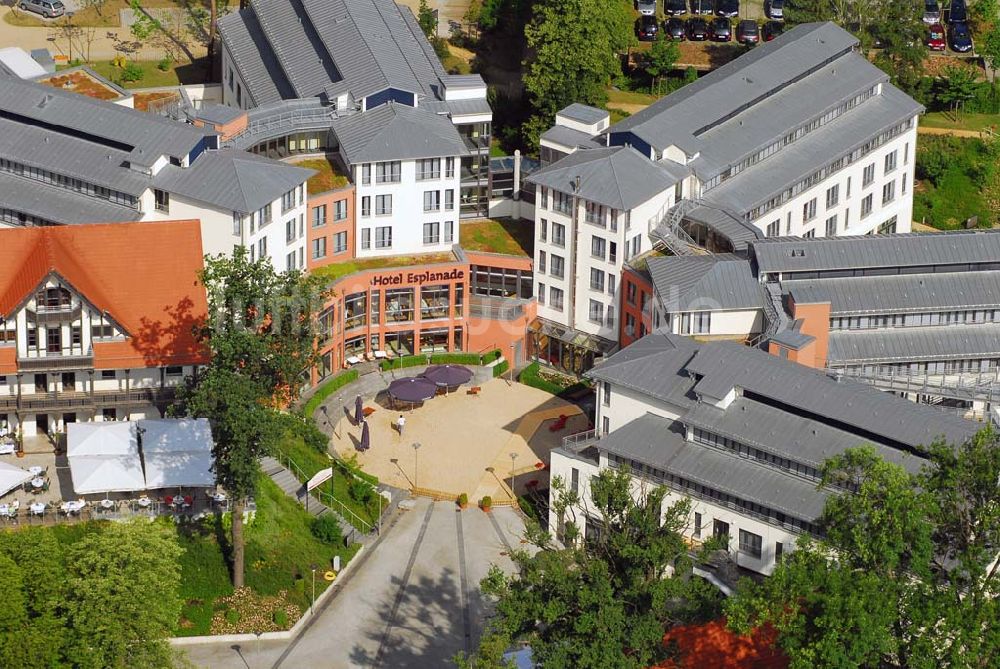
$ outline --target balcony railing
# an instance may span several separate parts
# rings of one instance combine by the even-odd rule
[[[37,357],[18,357],[18,370],[23,372],[72,370],[94,368],[94,358],[92,352],[85,355],[62,355],[56,354]]]
[[[507,298],[498,298],[482,296],[473,296],[470,300],[470,316],[492,320],[512,321],[524,316],[524,306],[527,300]]]
[[[0,396],[0,410],[35,411],[58,409],[84,409],[105,406],[131,406],[155,403],[161,401],[168,401],[174,397],[176,391],[172,386],[163,388],[142,388],[126,390],[93,392],[79,391],[64,391],[24,394],[20,396]]]

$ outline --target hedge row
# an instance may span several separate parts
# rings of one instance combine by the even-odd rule
[[[529,386],[534,387],[554,395],[566,397],[574,394],[589,387],[589,385],[582,381],[574,383],[568,387],[564,387],[559,384],[549,381],[541,377],[539,373],[540,369],[540,365],[537,361],[526,367],[522,371],[518,380],[522,383]]]
[[[332,394],[344,386],[356,380],[359,377],[358,370],[347,370],[327,380],[304,405],[303,412],[306,417],[311,417],[315,410]]]
[[[334,458],[333,462],[336,467],[349,476],[353,475],[354,476],[369,483],[374,486],[378,486],[379,482],[378,478],[361,470],[361,469],[347,461],[338,458]]]
[[[422,354],[406,356],[391,360],[383,360],[380,364],[380,368],[383,372],[398,369],[431,364],[443,364],[486,365],[499,358],[501,354],[499,350],[494,350],[482,355],[471,353],[440,353],[429,356]]]
[[[480,365],[481,358],[478,354],[472,353],[442,353],[432,355],[430,359],[430,364],[448,364],[471,365]]]
[[[503,374],[508,371],[509,367],[508,361],[504,360],[493,367],[493,377],[495,378],[499,377]]]

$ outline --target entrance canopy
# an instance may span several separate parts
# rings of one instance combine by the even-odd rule
[[[25,470],[8,463],[0,462],[0,496],[20,486],[25,482],[34,476]]]
[[[88,422],[84,423],[69,423],[67,427],[67,452],[74,490],[78,494],[133,491],[145,489],[145,482],[140,458],[135,424],[130,422]]]
[[[182,487],[215,487],[216,480],[211,470],[213,441],[209,421],[204,418],[192,419],[162,419],[137,421],[142,432],[142,449],[145,466],[145,488],[150,489]]]

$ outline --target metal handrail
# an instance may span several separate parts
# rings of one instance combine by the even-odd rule
[[[594,428],[566,436],[563,439],[563,446],[569,446],[592,440],[596,440],[600,437],[598,430],[595,428]]]
[[[331,493],[325,493],[319,489],[317,499],[320,503],[324,503],[322,497],[324,495],[328,496],[332,502],[338,505],[340,513],[349,515],[353,520],[347,519],[357,529],[365,528],[362,533],[368,534],[372,531],[373,525],[365,521],[347,507],[344,503],[339,500]],[[304,485],[309,481],[310,477],[306,476],[304,471],[295,462],[291,457],[286,454],[279,452],[277,459],[282,466],[286,466]],[[306,495],[312,495],[312,491],[307,490]]]

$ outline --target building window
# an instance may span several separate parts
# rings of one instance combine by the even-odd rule
[[[895,197],[895,181],[890,181],[883,185],[882,204],[885,205],[893,201]]]
[[[775,237],[779,236],[780,232],[780,218],[767,225],[766,234],[767,237]]]
[[[445,211],[454,211],[454,189],[449,189],[444,191],[445,199],[444,203],[444,207]]]
[[[861,218],[863,219],[872,213],[873,198],[872,194],[868,194],[861,202]]]
[[[693,536],[696,538],[700,538],[702,533],[702,514],[699,512],[695,512],[694,517],[694,527]]]
[[[423,244],[436,244],[440,243],[440,223],[436,222],[428,222],[423,224]]]
[[[589,320],[594,323],[602,325],[604,320],[604,306],[601,302],[591,299],[589,302]]]
[[[610,431],[610,418],[607,416],[602,416],[602,434],[608,434]]]
[[[376,195],[375,215],[379,216],[392,214],[392,195],[390,194]]]
[[[380,184],[387,183],[399,183],[401,179],[401,161],[377,162],[375,166],[376,183]]]
[[[183,375],[183,366],[167,366],[165,372],[167,376],[179,376]]]
[[[539,219],[539,239],[543,242],[547,241],[548,224],[546,219],[542,218],[543,219]]]
[[[169,213],[170,201],[170,196],[168,192],[154,188],[154,202],[155,210],[165,213]]]
[[[815,237],[815,229],[810,229],[803,234],[803,238],[810,239]]]
[[[837,205],[839,201],[839,185],[835,185],[827,189],[826,194],[826,208],[829,209]]]
[[[897,163],[897,151],[895,150],[885,156],[884,163],[884,174],[888,174],[896,169]]]
[[[261,259],[268,257],[267,242],[267,237],[263,237],[258,240],[258,258]]]
[[[739,532],[739,551],[746,554],[756,559],[760,559],[762,554],[762,536],[741,529]]]
[[[546,271],[546,251],[539,251],[538,266],[538,272],[543,275]]]
[[[609,295],[614,295],[616,291],[616,275],[609,272],[607,275],[607,291]]]
[[[112,338],[114,335],[114,329],[112,325],[92,325],[91,332],[92,338],[97,339]],[[32,334],[34,333],[34,329],[29,328],[28,333],[28,340],[29,346],[32,345]]]
[[[877,234],[893,234],[896,232],[897,222],[897,218],[898,217],[894,216],[889,219],[878,226]]]
[[[326,224],[326,205],[320,205],[312,208],[312,228],[320,227]]]
[[[565,246],[565,225],[554,222],[552,224],[552,244],[559,247],[564,248]]]
[[[849,199],[851,195],[851,177],[849,176],[847,177],[846,186],[846,192],[845,196],[848,200]]]
[[[904,172],[900,181],[901,191],[901,195],[905,196],[907,193],[907,176]]]
[[[541,205],[542,209],[548,209],[548,190],[546,187],[542,186],[540,190]]]
[[[320,237],[320,238],[312,240],[312,259],[317,259],[324,258],[327,253],[327,241],[326,237]]]
[[[436,179],[440,179],[441,173],[441,158],[432,158],[430,159],[422,159],[417,161],[417,180],[420,181]]]
[[[615,324],[615,307],[612,305],[608,305],[607,309],[606,324],[607,328],[614,328]]]
[[[268,203],[258,211],[259,220],[258,227],[259,229],[271,223],[272,221],[272,214],[271,205],[272,204]]]
[[[558,311],[563,311],[564,290],[554,287],[550,287],[550,302],[549,307]]]
[[[347,218],[348,208],[348,203],[346,199],[334,202],[334,221],[344,220]],[[324,208],[324,215],[325,213],[325,206]]]
[[[369,217],[371,214],[371,196],[362,196],[362,206],[361,217]]]
[[[576,468],[571,468],[571,477],[570,488],[572,493],[577,494],[579,493],[579,470]]]
[[[368,312],[367,299],[367,294],[363,292],[359,292],[346,295],[344,303],[344,329],[348,330],[366,325]]]
[[[296,238],[296,222],[294,218],[286,221],[286,242],[293,242]]]
[[[628,303],[632,305],[636,305],[637,293],[637,284],[629,282],[627,286],[626,293],[626,298]]]
[[[362,165],[362,185],[369,185],[371,182],[371,165],[367,163]]]
[[[904,155],[903,164],[906,165],[908,164],[909,147],[909,143],[908,142],[904,144]]]
[[[291,271],[296,268],[296,264],[295,259],[296,255],[294,251],[290,252],[292,253],[287,254],[286,259],[286,270]]]
[[[412,288],[386,290],[386,320],[389,322],[406,322],[414,320],[414,292]]]
[[[344,231],[333,234],[333,253],[339,254],[345,252],[347,249],[347,231]]]
[[[445,174],[446,178],[454,178],[454,163],[455,159],[453,157],[449,157],[445,159]]]
[[[594,268],[592,268],[590,272],[590,289],[596,291],[604,293],[605,279],[605,273],[601,270]]]
[[[603,381],[602,384],[602,404],[609,407],[611,402],[611,386],[609,382]]]
[[[836,236],[837,230],[837,215],[835,214],[829,217],[826,221],[826,225],[825,234],[828,237]]]
[[[423,286],[420,290],[421,318],[425,320],[434,319],[441,319],[448,318],[450,310],[450,289],[448,284],[441,284],[439,285]]]
[[[545,305],[546,301],[546,287],[544,283],[539,282],[537,290],[537,300],[540,305]]]
[[[803,222],[808,222],[815,218],[816,214],[817,204],[816,197],[807,202],[803,206]]]
[[[604,228],[605,222],[605,206],[593,202],[587,201],[585,205],[585,218],[586,222],[598,225]]]
[[[775,547],[775,554],[774,552],[776,562],[780,562],[783,555],[783,542],[776,542]]]
[[[553,254],[551,255],[550,274],[553,276],[559,278],[564,278],[565,274],[564,263],[564,257]]]
[[[241,236],[242,232],[242,219],[241,215],[237,212],[233,212],[232,216],[233,218],[233,236]]]
[[[718,538],[724,538],[725,542],[728,548],[729,535],[729,523],[715,519],[713,521],[713,537]]]
[[[611,263],[616,263],[617,259],[617,242],[609,242],[608,261]]]
[[[708,334],[711,329],[711,311],[705,311],[703,312],[688,312],[681,314],[681,321],[680,334],[686,335],[701,334]]]
[[[556,211],[567,215],[571,213],[572,207],[572,196],[561,191],[553,190],[552,193],[552,208]]]
[[[423,196],[423,212],[435,212],[440,210],[441,206],[441,191],[431,190],[433,191],[424,191]]]
[[[371,248],[371,228],[363,228],[361,231],[361,247],[363,250],[367,250]]]
[[[282,195],[281,201],[282,213],[285,213],[296,206],[295,189],[292,189]]]
[[[592,236],[592,248],[591,252],[593,257],[605,260],[606,256],[606,240],[597,236]]]
[[[454,239],[454,221],[446,221],[445,224],[444,238],[444,242],[449,243],[453,243]]]
[[[867,187],[873,183],[875,175],[875,164],[871,163],[863,169],[863,187]]]
[[[376,233],[375,248],[378,249],[392,248],[392,226],[380,226],[376,228]]]
[[[116,370],[101,370],[101,376],[102,380],[112,380],[116,379]]]

